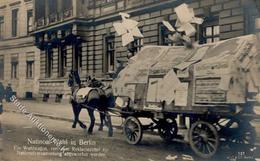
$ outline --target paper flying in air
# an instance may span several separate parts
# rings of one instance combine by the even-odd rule
[[[125,19],[127,20],[123,20],[122,25],[123,25],[125,29],[130,30],[131,30],[136,27],[137,27],[138,23],[137,21],[129,19]]]
[[[140,31],[138,27],[133,28],[131,31],[133,32],[131,32],[134,37],[143,38],[144,37],[142,33]]]
[[[123,27],[124,26],[120,23],[114,23],[113,26],[115,29],[115,30],[119,36],[123,36],[122,35],[127,33],[127,29]]]
[[[125,33],[127,34],[123,34],[122,37],[122,45],[125,46],[135,40],[134,39],[134,38],[132,34],[130,33]]]
[[[188,36],[190,36],[197,32],[196,31],[195,27],[192,25],[190,24],[202,24],[204,19],[195,17],[195,14],[193,8],[189,8],[187,4],[183,3],[185,4],[183,4],[179,6],[174,9],[176,13],[177,17],[177,20],[175,26],[176,26],[178,31],[181,32],[186,32],[184,33]]]
[[[130,18],[130,15],[126,13],[120,12],[119,14],[122,18],[123,19]]]
[[[138,22],[134,20],[129,19],[130,15],[126,13],[121,13],[120,11],[119,16],[120,14],[122,18],[122,22],[120,23],[114,23],[113,26],[115,29],[116,33],[120,36],[122,36],[122,46],[126,46],[127,45],[135,40],[134,38],[136,37],[139,38],[143,38],[143,34],[141,32],[138,27]]]
[[[172,41],[173,42],[182,42],[182,41],[186,42],[186,45],[189,46],[189,43],[192,47],[192,43],[190,39],[186,37],[190,37],[196,33],[196,28],[191,24],[202,24],[204,20],[201,18],[199,18],[195,17],[195,14],[193,8],[189,8],[187,4],[183,4],[175,8],[174,11],[175,11],[177,16],[177,20],[175,24],[175,28],[167,21],[162,21],[163,25],[171,32],[175,34],[170,34],[168,39]],[[186,35],[181,35],[178,32],[184,32],[185,34]],[[186,36],[185,38],[180,38],[183,37]],[[176,30],[178,31],[177,33]]]
[[[185,32],[185,35],[190,36],[194,35],[196,33],[196,29],[195,28],[192,24],[188,23],[183,24],[180,28],[179,26],[178,31],[183,32]]]
[[[162,22],[167,29],[172,32],[175,32],[175,30],[172,26],[168,21],[162,21]]]
[[[201,24],[205,21],[201,18],[194,17],[191,22],[192,23],[201,25],[199,24]]]
[[[175,11],[180,22],[181,23],[186,23],[191,22],[194,16],[194,12],[192,13],[188,7],[188,5],[184,3],[184,4],[181,5],[175,8],[174,11]]]

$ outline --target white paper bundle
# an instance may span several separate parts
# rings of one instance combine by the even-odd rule
[[[133,42],[135,37],[140,38],[144,37],[143,36],[138,27],[138,22],[134,20],[128,19],[130,16],[129,14],[125,13],[119,13],[119,16],[120,14],[122,18],[122,22],[120,23],[114,23],[113,26],[115,29],[116,33],[120,36],[122,36],[122,46],[125,46],[132,42]]]
[[[190,36],[196,33],[196,30],[194,26],[190,24],[202,24],[204,19],[195,17],[195,14],[193,8],[189,8],[187,4],[183,3],[185,4],[183,4],[179,6],[174,9],[177,15],[177,20],[175,25],[178,29],[178,31],[183,32],[188,36]]]

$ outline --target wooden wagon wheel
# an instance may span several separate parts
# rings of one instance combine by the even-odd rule
[[[136,118],[132,116],[131,116],[127,118],[126,118],[123,129],[124,133],[124,134],[126,137],[128,143],[134,145],[138,144],[141,140],[142,139],[143,131],[142,126],[139,120]]]
[[[175,119],[162,119],[164,120],[160,120],[158,126],[158,131],[161,138],[168,142],[175,138],[177,135],[178,131],[178,127]]]
[[[244,120],[234,119],[225,119],[220,122],[224,122],[225,120],[225,124],[223,125],[220,123],[217,124],[220,130],[219,131],[220,134],[226,139],[230,142],[239,144],[244,145],[254,145],[255,143],[256,137],[256,133],[255,129],[248,121]]]
[[[237,133],[233,134],[235,135],[231,137],[231,140],[232,142],[244,145],[254,145],[256,140],[256,133],[255,129],[250,126],[246,127],[243,128],[241,126],[237,131]]]
[[[193,124],[192,125],[189,131],[189,142],[192,149],[199,157],[206,158],[211,158],[217,151],[219,144],[219,137],[216,129],[214,126],[207,122],[202,121],[198,121]]]

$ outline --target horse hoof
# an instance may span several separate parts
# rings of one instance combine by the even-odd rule
[[[88,134],[91,135],[94,133],[92,131],[88,131]]]
[[[99,127],[98,131],[99,129],[99,131],[103,131],[103,127]]]
[[[72,125],[72,128],[76,128],[76,125]]]
[[[81,125],[81,128],[86,129],[88,127],[85,125]]]

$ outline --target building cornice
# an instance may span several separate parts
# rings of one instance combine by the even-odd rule
[[[25,47],[34,46],[34,38],[31,36],[27,37],[29,36],[25,37],[23,37],[12,39],[1,40],[0,43],[0,51],[8,49],[18,48]]]
[[[8,6],[4,5],[2,6],[0,6],[0,9],[4,9]]]
[[[10,4],[9,5],[9,6],[13,6],[21,4],[21,1],[18,1],[14,2]]]

